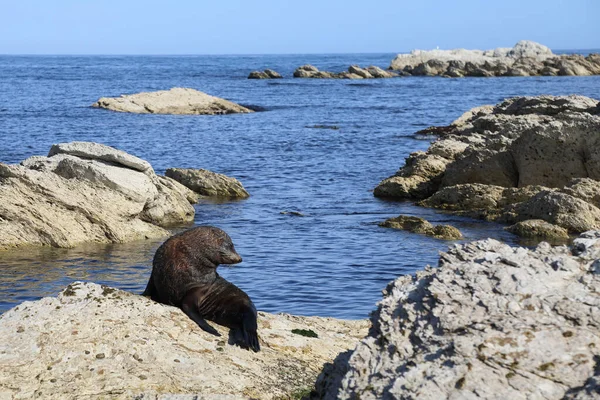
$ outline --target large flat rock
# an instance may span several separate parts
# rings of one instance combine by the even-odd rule
[[[33,398],[56,399],[129,399],[136,398],[153,399],[170,394],[189,395],[181,398],[192,399],[194,395],[209,399],[247,399],[299,398],[302,393],[308,393],[324,363],[332,361],[338,353],[351,349],[368,331],[369,321],[348,321],[316,317],[301,317],[284,314],[277,315],[259,312],[258,329],[262,351],[255,353],[227,344],[227,329],[212,323],[223,336],[217,337],[203,331],[178,308],[162,305],[141,296],[92,283],[77,282],[70,285],[57,296],[23,303],[0,316],[0,398],[27,399]],[[294,329],[314,331],[318,338],[291,333]]]
[[[189,114],[193,115],[204,114],[212,115],[217,114],[249,113],[254,111],[237,104],[193,89],[185,88],[171,88],[173,89],[153,92],[145,92],[129,95],[123,95],[114,98],[104,97],[100,98],[92,107],[103,108],[114,111],[134,113],[150,114]]]

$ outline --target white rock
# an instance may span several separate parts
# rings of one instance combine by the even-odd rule
[[[260,399],[289,398],[311,388],[315,378],[325,362],[330,362],[339,353],[352,348],[367,332],[369,321],[347,321],[325,318],[259,313],[258,329],[262,350],[256,353],[227,344],[227,329],[213,324],[223,336],[217,337],[203,331],[179,309],[156,303],[144,297],[93,283],[76,282],[68,286],[58,297],[23,303],[0,316],[0,398],[26,399],[35,398],[54,399],[77,398],[85,399],[180,398],[191,399],[193,394],[208,399],[255,398]],[[292,333],[292,329],[313,330],[319,338],[307,337]]]
[[[597,368],[600,352],[600,275],[590,267],[600,258],[600,232],[588,232],[576,244],[578,256],[573,256],[567,247],[552,247],[544,243],[534,250],[511,247],[491,239],[453,247],[441,256],[438,269],[429,268],[412,276],[403,276],[388,285],[378,309],[372,317],[373,326],[368,337],[360,343],[350,357],[339,357],[334,367],[322,373],[317,383],[317,392],[323,398],[356,399],[408,398],[429,399],[533,399],[597,398],[598,389]]]
[[[0,250],[29,244],[62,247],[72,247],[81,242],[123,242],[133,240],[166,236],[169,232],[161,227],[193,221],[194,209],[190,203],[195,201],[195,196],[175,182],[156,176],[148,162],[104,145],[80,142],[53,146],[52,157],[31,157],[18,165],[0,164]]]
[[[145,113],[166,114],[211,114],[250,113],[252,110],[231,102],[193,89],[185,88],[171,88],[173,89],[153,92],[145,92],[129,95],[124,95],[114,98],[101,97],[92,107],[103,108],[115,111],[147,114]]]

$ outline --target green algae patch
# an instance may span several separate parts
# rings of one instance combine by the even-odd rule
[[[314,338],[318,338],[318,334],[312,330],[310,329],[293,329],[290,331],[294,334],[300,335],[302,336]]]

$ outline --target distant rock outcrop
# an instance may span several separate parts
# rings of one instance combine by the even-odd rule
[[[492,239],[456,246],[441,255],[438,268],[428,268],[413,275],[402,276],[389,284],[377,310],[371,318],[373,327],[352,353],[340,355],[333,364],[326,365],[317,382],[313,398],[336,399],[420,399],[427,400],[450,399],[597,399],[600,393],[600,231],[586,233],[576,240],[570,249],[564,246],[556,247],[543,243],[533,250],[512,247]]]
[[[149,163],[125,152],[102,144],[87,142],[73,142],[53,145],[47,157],[37,156],[28,158],[19,165],[0,164],[0,250],[23,245],[47,245],[57,247],[71,247],[80,242],[123,242],[131,240],[166,236],[169,232],[162,228],[193,221],[194,209],[191,204],[197,200],[197,195],[174,180],[156,174]]]
[[[349,67],[348,70],[338,73],[322,71],[315,67],[307,64],[296,69],[293,76],[296,78],[310,78],[333,79],[364,79],[387,78],[397,77],[398,74],[390,71],[386,71],[376,66],[370,66],[366,68],[362,68],[355,65]]]
[[[249,193],[244,188],[242,184],[236,179],[228,176],[203,169],[170,168],[165,173],[166,176],[175,180],[195,192],[203,196],[227,198],[245,198],[249,197]]]
[[[591,54],[585,57],[581,55],[555,55],[549,48],[538,43],[524,40],[519,42],[512,48],[498,48],[494,50],[467,50],[463,49],[426,51],[422,50],[414,50],[408,54],[398,54],[395,59],[391,62],[390,69],[400,71],[404,74],[418,76],[433,76],[456,77],[470,76],[483,77],[499,76],[574,75],[595,75],[600,74],[600,54]]]
[[[369,321],[347,321],[330,318],[308,317],[258,312],[258,330],[262,351],[255,353],[227,344],[227,329],[212,323],[222,336],[218,337],[205,332],[178,308],[160,304],[138,295],[94,283],[73,282],[57,296],[20,304],[0,316],[0,398],[25,399],[167,399],[268,399],[299,398],[309,393],[323,364],[332,361],[338,353],[352,349],[367,333]]]
[[[263,71],[254,71],[249,74],[248,79],[279,79],[284,78],[278,73],[270,69],[266,69]]]
[[[224,99],[218,98],[196,90],[187,88],[171,88],[173,89],[153,92],[145,92],[129,95],[123,95],[114,98],[102,97],[91,107],[108,109],[113,111],[146,114],[180,114],[197,115],[202,114],[212,115],[216,114],[249,113],[254,111]]]
[[[521,221],[539,219],[566,229],[572,234],[600,227],[600,134],[600,103],[596,100],[581,96],[539,96],[513,98],[494,106],[479,107],[469,111],[450,125],[441,129],[442,135],[426,152],[415,152],[408,157],[405,165],[393,176],[381,182],[373,194],[380,197],[421,200],[420,205],[439,208],[481,218],[514,224]],[[529,223],[519,228],[531,227],[534,232],[543,232]],[[514,229],[517,234],[524,229]]]

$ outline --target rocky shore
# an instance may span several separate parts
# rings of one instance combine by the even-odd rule
[[[49,297],[36,301],[23,303],[0,316],[0,398],[25,399],[35,398],[54,399],[156,399],[160,396],[177,395],[184,399],[200,398],[207,399],[249,399],[299,398],[309,393],[324,362],[331,362],[339,353],[351,349],[368,331],[369,321],[348,321],[316,317],[301,317],[284,314],[277,315],[260,312],[258,318],[261,352],[255,353],[227,344],[227,329],[213,324],[223,336],[217,337],[203,331],[178,308],[162,305],[139,295],[92,283],[74,282],[56,297]]]
[[[540,96],[511,98],[495,106],[477,107],[467,112],[449,126],[428,128],[427,132],[437,133],[441,135],[426,152],[411,153],[404,166],[393,176],[381,182],[374,191],[375,196],[397,199],[418,199],[420,205],[437,208],[468,216],[512,224],[540,219],[548,224],[529,222],[512,230],[525,236],[534,231],[547,238],[565,237],[565,231],[572,234],[600,228],[600,135],[600,103],[596,100],[581,96]]]
[[[100,98],[92,107],[108,109],[113,111],[146,114],[208,115],[240,113],[249,113],[254,111],[237,104],[193,89],[185,88],[171,88],[173,89],[153,92],[145,92],[129,95],[123,95],[114,98],[104,97]]]
[[[372,326],[368,336],[360,342],[354,351],[340,354],[334,363],[325,367],[318,380],[313,398],[348,399],[416,398],[421,399],[534,399],[595,399],[600,398],[600,246],[600,231],[586,232],[575,240],[572,247],[553,247],[543,242],[535,249],[515,248],[491,239],[455,246],[441,255],[438,268],[427,268],[413,276],[402,276],[389,284],[377,310],[371,318]]]
[[[535,76],[539,75],[550,76],[596,75],[600,74],[600,54],[580,55],[556,55],[547,47],[535,42],[523,40],[519,42],[512,48],[499,48],[492,50],[467,50],[463,49],[447,50],[414,50],[408,54],[398,54],[389,67],[392,70],[399,71],[404,75],[458,77],[470,76],[481,77],[504,76]]]
[[[402,276],[389,284],[370,322],[259,313],[260,353],[255,353],[227,344],[227,330],[215,324],[222,336],[218,338],[202,331],[179,309],[154,302],[142,296],[92,283],[74,282],[57,296],[23,303],[0,316],[0,398],[123,398],[156,399],[176,395],[189,400],[199,395],[207,399],[277,398],[352,399],[408,398],[431,399],[476,398],[492,399],[501,398],[588,399],[600,396],[600,292],[600,231],[589,231],[577,238],[571,247],[540,244],[536,249],[515,248],[491,239],[455,246],[441,255],[438,268],[427,267],[413,276]]]

